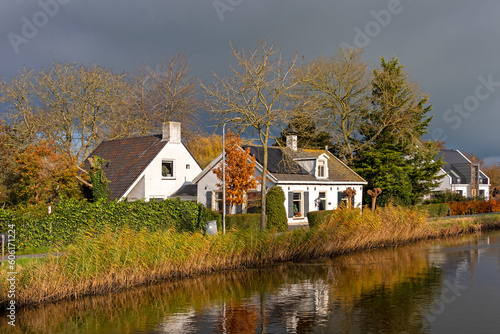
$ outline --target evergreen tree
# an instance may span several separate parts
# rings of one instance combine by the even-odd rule
[[[433,161],[438,151],[433,143],[424,143],[421,138],[426,132],[432,118],[426,115],[433,108],[427,104],[428,96],[419,92],[418,86],[410,82],[408,76],[404,71],[402,66],[398,64],[398,59],[394,58],[387,62],[382,57],[380,70],[374,70],[374,78],[372,84],[372,109],[368,114],[361,132],[363,141],[371,141],[368,149],[358,154],[355,164],[357,172],[367,180],[369,184],[367,188],[380,187],[383,191],[379,201],[384,204],[391,200],[400,204],[407,205],[416,203],[438,183],[440,178],[435,176],[444,163],[440,160]]]
[[[287,135],[297,135],[297,145],[299,148],[314,149],[323,149],[327,146],[332,148],[331,135],[323,131],[318,132],[317,128],[311,116],[301,113],[298,114],[293,116],[290,122],[285,129],[276,140],[275,146],[286,146],[286,139]]]

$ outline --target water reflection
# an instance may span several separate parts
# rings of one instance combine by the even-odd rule
[[[483,282],[485,276],[490,281],[489,292],[499,294],[500,270],[500,233],[493,233],[483,236],[464,237],[451,240],[429,242],[403,247],[346,255],[331,259],[281,265],[269,268],[233,271],[145,286],[107,295],[87,297],[18,311],[15,329],[2,320],[0,324],[0,332],[17,333],[221,333],[227,334],[254,333],[409,333],[450,332],[454,325],[449,323],[449,319],[456,308],[471,301],[468,293],[473,282]],[[498,309],[499,305],[492,302],[488,306]]]

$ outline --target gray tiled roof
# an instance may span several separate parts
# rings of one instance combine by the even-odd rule
[[[273,147],[268,147],[268,169],[270,173],[280,181],[325,182],[325,183],[334,182],[367,182],[344,164],[329,151],[319,150],[297,149],[297,151],[293,151],[287,148]],[[327,154],[330,158],[328,161],[328,179],[317,178],[302,167],[294,159],[317,159],[321,154]],[[251,153],[256,159],[259,164],[263,165],[263,153],[262,147],[256,146],[244,146],[243,149],[249,148]]]

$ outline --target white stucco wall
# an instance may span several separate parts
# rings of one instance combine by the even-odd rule
[[[487,200],[489,200],[489,185],[479,185],[479,191],[484,190],[485,198]]]
[[[450,176],[443,170],[442,169],[436,174],[439,176],[444,176],[441,180],[441,181],[438,187],[433,189],[434,192],[441,191],[451,190],[451,184],[452,180]]]
[[[211,169],[206,174],[201,177],[197,183],[197,201],[207,206],[208,208],[207,201],[207,192],[210,192],[212,194],[211,209],[215,209],[214,204],[214,193],[220,191],[220,189],[216,184],[222,183],[213,172]],[[275,184],[269,180],[266,184],[267,189],[271,188]],[[259,178],[262,172],[256,169],[255,176]],[[255,190],[260,191],[260,183]],[[218,166],[220,162],[215,164],[215,166]]]
[[[152,161],[134,185],[125,193],[125,197],[130,200],[139,199],[143,198],[147,200],[154,198],[161,198],[166,199],[186,183],[190,183],[201,171],[200,167],[182,143],[175,143],[169,142]],[[162,176],[161,168],[163,160],[174,161],[174,176],[169,178]]]
[[[129,193],[127,197],[128,200],[132,201],[146,198],[145,195],[145,180],[144,176],[142,176],[139,181],[133,188]]]
[[[285,194],[285,208],[287,215],[289,224],[294,223],[307,222],[307,218],[306,216],[299,218],[289,217],[289,192],[296,192],[309,193],[309,201],[308,203],[309,211],[319,211],[319,203],[318,201],[320,192],[326,192],[326,210],[333,210],[338,208],[338,193],[344,191],[349,187],[357,191],[354,197],[354,207],[361,207],[362,203],[362,199],[363,189],[362,185],[351,185],[347,184],[337,185],[336,184],[330,185],[326,184],[316,185],[310,185],[290,184],[282,183],[284,184],[277,183],[283,190]]]

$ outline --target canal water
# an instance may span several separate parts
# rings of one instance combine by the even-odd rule
[[[479,235],[424,242],[407,246],[359,253],[301,263],[289,263],[268,268],[232,271],[188,279],[170,281],[111,294],[81,298],[75,301],[66,301],[18,311],[15,329],[7,325],[5,315],[0,322],[0,333],[175,333],[226,333],[230,334],[257,333],[500,333],[500,230]]]

